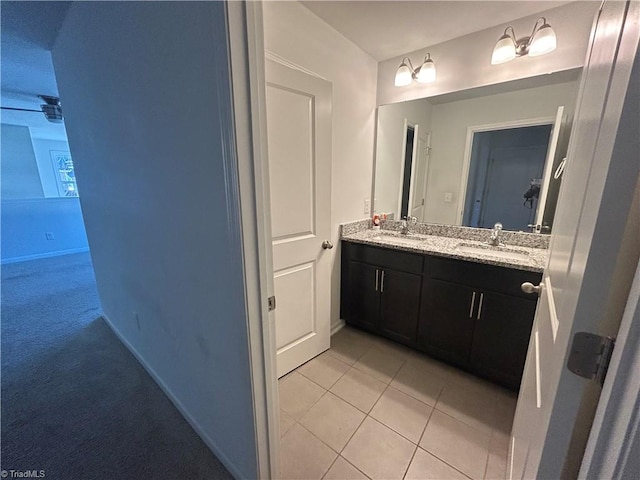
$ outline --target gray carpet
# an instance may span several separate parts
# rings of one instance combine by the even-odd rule
[[[89,254],[77,254],[2,266],[1,382],[2,470],[45,470],[46,479],[205,479],[232,478],[137,361],[114,335],[102,318]]]

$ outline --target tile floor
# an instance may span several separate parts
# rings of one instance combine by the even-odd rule
[[[402,346],[351,328],[346,327],[332,337],[332,348],[279,380],[281,447],[281,475],[287,479],[505,479],[509,436],[517,398],[515,394]]]

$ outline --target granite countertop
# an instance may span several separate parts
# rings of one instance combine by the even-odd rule
[[[355,231],[343,231],[341,237],[343,241],[379,246],[405,251],[445,257],[535,272],[542,272],[547,263],[548,250],[544,248],[535,248],[517,245],[506,245],[498,247],[493,247],[482,241],[470,239],[412,233],[404,236],[396,231],[386,229],[376,230],[368,228]]]

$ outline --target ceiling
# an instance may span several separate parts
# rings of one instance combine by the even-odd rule
[[[503,26],[507,22],[566,4],[572,2],[539,0],[533,1],[345,1],[306,0],[301,3],[376,60],[381,61],[491,27]],[[503,32],[497,27],[496,38]],[[516,32],[520,35],[527,35],[531,32]]]
[[[41,94],[59,96],[50,50],[59,31],[71,2],[54,2],[4,1],[0,2],[0,38],[1,42],[0,67],[2,72],[0,84],[0,101],[3,106],[8,107],[40,110],[40,106],[43,102],[37,95]],[[26,112],[7,110],[1,110],[1,123],[29,126],[33,137],[62,140],[66,138],[64,124],[55,124],[47,121],[41,112]]]

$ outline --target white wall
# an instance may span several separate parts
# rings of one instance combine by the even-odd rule
[[[531,16],[516,20],[506,25],[501,25],[402,55],[379,63],[377,101],[378,105],[431,96],[531,77],[582,67],[585,59],[589,37],[595,14],[599,7],[599,2],[593,1],[575,2]],[[557,34],[558,47],[554,52],[538,57],[522,57],[500,65],[491,65],[490,61],[493,48],[507,25],[512,25],[518,37],[529,35],[536,21],[539,16],[545,16]],[[414,84],[404,87],[394,87],[394,80],[396,69],[400,65],[402,57],[408,56],[416,66],[423,59],[426,52],[430,52],[437,69],[437,81],[432,84]]]
[[[331,212],[332,240],[335,245],[339,245],[339,224],[345,222],[364,218],[364,200],[371,197],[373,151],[374,143],[377,62],[298,2],[264,2],[264,15],[265,46],[267,50],[330,81],[333,85],[332,164],[332,193]],[[333,326],[339,324],[340,278],[340,249],[335,247],[332,251],[332,304],[331,313]]]
[[[0,137],[2,138],[0,155],[1,159],[1,199],[13,199],[40,198],[44,197],[35,156],[28,127],[24,126],[11,125],[2,123],[0,127]]]
[[[54,48],[53,58],[65,114],[67,131],[76,168],[99,293],[104,311],[114,329],[148,369],[220,459],[236,478],[257,478],[257,459],[249,357],[238,194],[234,188],[233,125],[224,2],[73,2]]]
[[[432,111],[432,149],[430,161],[425,216],[431,223],[450,224],[459,224],[459,217],[461,196],[460,187],[466,141],[467,127],[542,117],[554,117],[559,106],[564,105],[570,121],[574,110],[578,88],[578,81],[564,83],[488,96],[473,99],[434,105]],[[445,203],[443,195],[447,192],[453,193],[453,203]]]
[[[395,213],[399,219],[399,199],[405,152],[403,148],[405,135],[404,126],[406,120],[409,125],[419,125],[420,132],[431,132],[431,118],[432,106],[427,99],[388,105],[378,109],[378,121],[376,134],[375,187],[375,197],[374,208],[376,213]]]

